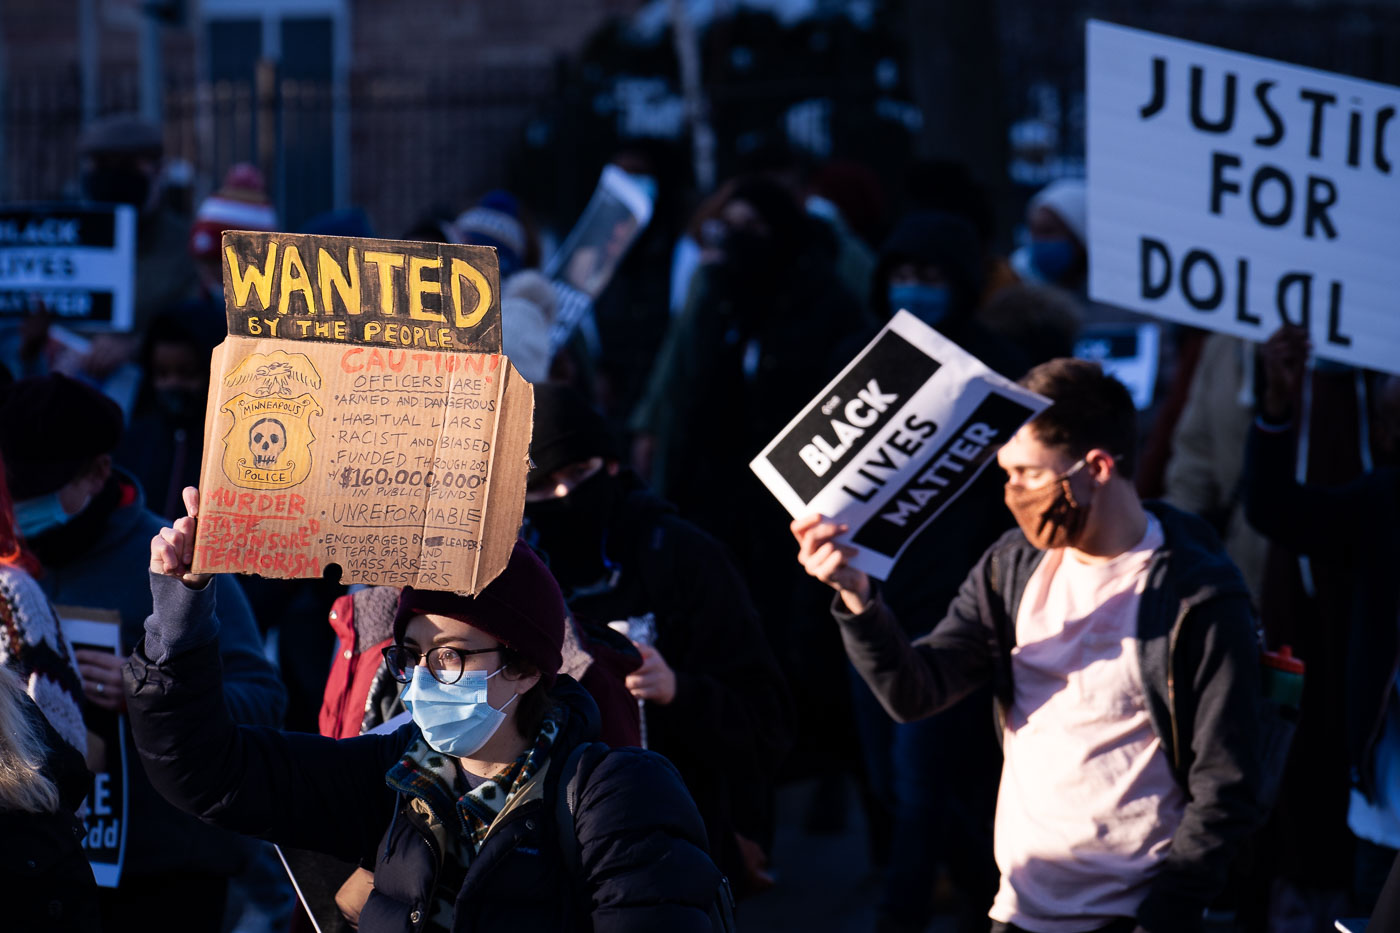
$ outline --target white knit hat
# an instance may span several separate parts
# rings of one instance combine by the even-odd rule
[[[1044,206],[1060,218],[1073,233],[1080,243],[1087,246],[1087,215],[1086,186],[1082,179],[1060,179],[1040,190],[1032,199],[1029,205],[1028,213],[1033,211],[1038,207]]]

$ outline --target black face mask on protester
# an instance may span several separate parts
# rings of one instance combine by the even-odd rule
[[[154,396],[156,405],[166,420],[181,425],[186,425],[200,420],[204,412],[206,393],[192,391],[187,389],[167,389],[155,389]]]
[[[145,206],[150,193],[151,182],[147,174],[136,167],[97,167],[88,171],[82,176],[82,189],[85,197],[89,200],[98,202],[127,204],[135,206],[138,210]]]
[[[724,257],[722,266],[733,279],[734,284],[746,288],[761,287],[776,277],[777,251],[771,237],[744,230],[728,230],[721,242],[721,250]]]
[[[564,588],[576,588],[598,582],[611,567],[605,553],[607,530],[620,493],[617,479],[605,467],[575,486],[567,496],[525,503],[525,515],[538,537],[537,546],[547,554],[550,571]]]

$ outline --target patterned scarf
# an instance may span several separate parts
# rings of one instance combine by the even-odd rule
[[[434,751],[419,734],[403,757],[386,775],[386,784],[410,797],[409,807],[427,819],[427,827],[440,846],[444,857],[434,894],[433,908],[426,929],[451,930],[455,902],[468,870],[497,816],[542,768],[567,716],[562,706],[555,706],[547,715],[532,745],[512,763],[472,789],[454,758]]]

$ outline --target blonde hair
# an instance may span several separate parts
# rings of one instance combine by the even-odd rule
[[[53,781],[43,770],[47,749],[39,723],[27,713],[28,699],[19,675],[11,669],[0,666],[0,811],[18,811],[40,813],[58,812],[61,806],[60,795]]]

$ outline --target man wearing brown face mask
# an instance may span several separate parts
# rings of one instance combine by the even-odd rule
[[[1002,446],[997,460],[1007,475],[1006,502],[1019,524],[985,553],[931,633],[910,643],[873,581],[847,563],[853,551],[835,540],[846,528],[817,515],[793,522],[804,569],[838,591],[832,608],[851,661],[896,721],[933,715],[990,682],[995,694],[1005,756],[993,835],[1002,882],[990,914],[995,932],[1199,931],[1204,910],[1223,886],[1235,847],[1260,821],[1258,642],[1247,589],[1206,523],[1166,505],[1140,502],[1133,487],[1134,411],[1127,390],[1093,363],[1060,358],[1034,368],[1021,383],[1055,403]]]

